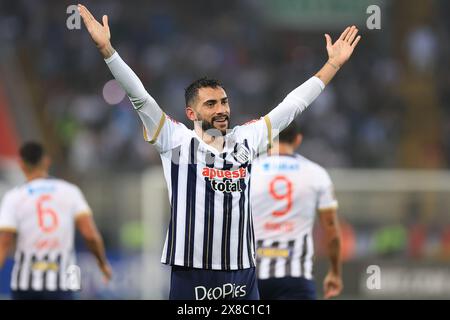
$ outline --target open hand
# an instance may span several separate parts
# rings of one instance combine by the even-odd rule
[[[326,42],[326,47],[328,54],[330,63],[332,63],[339,67],[340,67],[349,59],[352,54],[354,49],[360,40],[361,36],[357,36],[358,30],[355,26],[347,27],[336,42],[333,44],[331,38],[329,34],[325,34]]]
[[[110,29],[108,23],[108,16],[103,14],[102,21],[103,25],[98,22],[84,5],[78,4],[78,9],[85,25],[91,37],[96,45],[105,57],[106,58],[112,54],[112,49],[110,41],[111,36],[110,33]]]

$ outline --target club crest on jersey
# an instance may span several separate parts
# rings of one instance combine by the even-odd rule
[[[236,148],[236,150],[233,154],[234,159],[240,163],[242,164],[248,161],[249,161],[250,156],[250,152],[249,150],[244,144],[240,143],[239,143]]]

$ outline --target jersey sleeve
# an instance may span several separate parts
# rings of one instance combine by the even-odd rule
[[[284,129],[302,112],[316,99],[325,88],[325,84],[318,78],[314,76],[302,84],[287,95],[284,100],[280,103],[264,117],[268,119],[271,130],[271,135],[270,139],[273,139]]]
[[[157,128],[152,133],[148,131],[147,126],[143,126],[143,133],[145,141],[149,142],[149,143],[154,145],[161,154],[172,149],[179,145],[181,140],[183,136],[188,130],[184,125],[171,118],[164,113],[163,113],[159,124]]]
[[[295,89],[286,96],[284,100],[280,103],[265,116],[257,120],[251,121],[243,125],[238,127],[239,134],[243,135],[251,141],[252,145],[256,147],[258,153],[262,153],[271,147],[273,141],[279,134],[283,130],[303,111],[318,97],[325,87],[324,83],[318,77],[312,77]]]
[[[318,201],[317,206],[318,210],[334,209],[338,209],[338,202],[336,198],[334,190],[334,186],[328,173],[323,169],[322,169],[319,175],[318,179],[319,183],[318,192]]]
[[[14,200],[12,196],[12,195],[7,193],[4,197],[1,203],[0,208],[0,231],[17,231],[18,227],[18,223],[16,214],[14,214],[18,211],[14,210]]]
[[[74,186],[73,193],[73,200],[74,200],[73,204],[73,208],[72,212],[75,219],[76,218],[83,215],[92,215],[92,211],[85,198],[82,192],[78,187]]]
[[[119,82],[122,87],[127,94],[133,106],[141,120],[144,128],[144,137],[146,141],[156,146],[159,152],[167,151],[176,146],[176,137],[175,132],[184,126],[175,121],[171,120],[162,110],[153,97],[147,92],[138,76],[132,70],[121,58],[116,51],[111,57],[104,59],[106,63],[115,79]]]

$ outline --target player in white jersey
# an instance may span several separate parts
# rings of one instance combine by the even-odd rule
[[[293,91],[275,108],[263,118],[229,130],[230,109],[226,92],[217,80],[201,79],[191,84],[185,91],[186,115],[194,124],[193,130],[169,118],[145,89],[138,77],[125,63],[111,45],[108,18],[104,15],[101,25],[84,6],[79,5],[79,10],[87,29],[113,75],[125,90],[144,125],[144,137],[159,151],[168,188],[171,207],[171,216],[161,262],[172,266],[170,299],[258,299],[255,269],[254,234],[249,196],[250,188],[251,162],[258,152],[269,144],[279,131],[283,129],[317,97],[343,64],[348,60],[359,40],[356,27],[348,27],[333,45],[330,36],[326,35],[327,48],[329,59],[318,73]]]
[[[341,241],[337,216],[337,201],[335,197],[332,182],[327,172],[319,165],[294,152],[301,142],[302,136],[294,123],[280,133],[279,140],[266,156],[259,158],[253,163],[252,198],[254,220],[257,245],[257,269],[259,290],[262,299],[316,299],[316,291],[313,276],[313,257],[314,253],[312,231],[317,212],[324,232],[330,261],[330,269],[324,281],[324,289],[325,299],[338,295],[342,289],[340,249]]]
[[[74,245],[75,227],[79,230],[89,249],[96,258],[100,269],[107,280],[111,279],[111,269],[106,258],[102,238],[98,232],[92,216],[92,212],[83,195],[78,187],[65,181],[48,177],[48,171],[51,161],[40,144],[33,142],[27,142],[20,149],[20,165],[26,177],[26,183],[11,190],[5,194],[2,200],[0,210],[0,268],[2,267],[9,252],[16,243],[14,268],[11,277],[12,299],[31,299],[35,300],[48,299],[73,299],[73,290],[77,290],[78,272],[75,264]]]

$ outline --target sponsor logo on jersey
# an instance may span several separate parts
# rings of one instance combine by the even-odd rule
[[[294,231],[295,226],[295,222],[291,221],[276,222],[268,221],[265,223],[264,224],[264,229],[267,231],[275,231],[286,232],[288,233]]]
[[[246,296],[246,285],[237,285],[234,283],[226,283],[221,286],[213,288],[208,288],[204,286],[198,286],[194,288],[195,292],[196,300],[214,300],[231,298],[233,299]]]
[[[38,187],[33,186],[29,186],[28,188],[27,186],[28,193],[31,195],[35,195],[45,193],[51,193],[55,192],[56,189],[55,186],[36,186]]]
[[[61,244],[58,238],[53,238],[47,239],[49,238],[45,239],[41,239],[37,240],[34,244],[34,248],[38,250],[53,250],[57,249],[61,247]]]
[[[263,247],[257,249],[257,255],[261,257],[268,258],[288,258],[290,255],[290,250],[288,249],[268,248],[263,248]]]
[[[225,192],[229,193],[234,192],[240,192],[242,191],[239,179],[245,178],[247,174],[246,168],[241,168],[237,170],[224,170],[212,168],[205,167],[202,172],[202,176],[209,179],[213,190],[221,192]]]
[[[295,171],[299,170],[300,167],[299,164],[295,163],[292,164],[280,162],[281,163],[267,163],[267,162],[262,164],[263,171],[277,172],[280,171]]]
[[[50,262],[40,261],[31,265],[31,269],[33,270],[40,271],[46,271],[48,270],[53,271],[57,271],[59,270],[59,266],[57,263],[53,262]]]

